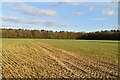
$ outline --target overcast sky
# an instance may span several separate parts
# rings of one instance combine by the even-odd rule
[[[2,14],[0,14],[0,19],[2,19],[0,22],[3,22],[0,25],[3,28],[15,28],[32,29],[41,29],[57,31],[69,31],[82,32],[80,31],[88,32],[102,30],[107,30],[116,29],[116,27],[118,24],[118,3],[96,2],[75,2],[76,3],[70,2],[31,2],[10,2],[6,3],[4,3],[3,2],[2,7],[0,2],[0,9],[2,10]]]

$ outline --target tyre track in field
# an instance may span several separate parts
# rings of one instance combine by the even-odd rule
[[[44,62],[41,62],[41,60],[48,58],[49,56],[46,57],[45,55],[45,58],[41,56],[41,57],[39,56],[40,54],[34,54],[32,53],[33,52],[33,49],[31,50],[31,49],[29,49],[30,50],[29,52],[31,52],[32,53],[32,55],[29,55],[30,53],[28,54],[26,53],[26,51],[28,52],[28,50],[26,50],[27,49],[22,47],[21,48],[19,46],[20,50],[19,51],[23,50],[24,52],[22,52],[22,55],[24,57],[25,60],[23,61],[28,63],[30,62],[29,66],[31,66],[32,67],[32,76],[34,74],[34,76],[33,77],[41,77],[44,76],[44,77],[51,77],[51,76],[49,76],[50,73],[48,71],[50,71],[50,68],[47,67],[45,67],[49,65],[44,66],[43,64],[44,64],[45,61]],[[38,56],[39,57],[39,59],[36,59],[37,58],[36,56]],[[40,52],[36,52],[36,53],[40,53]],[[44,75],[41,74],[46,73]],[[49,59],[49,61],[52,61]],[[33,69],[35,69],[34,71]],[[40,73],[39,71],[41,71]],[[20,53],[20,52],[17,52]],[[35,56],[35,55],[37,55]],[[30,57],[30,56],[32,56]],[[44,54],[43,55],[44,55]],[[20,58],[20,57],[19,57]],[[38,69],[37,69],[38,68]]]
[[[49,57],[48,55],[44,56],[43,57],[44,54],[45,53],[42,54],[41,55],[42,57],[38,56],[40,55],[39,53],[40,53],[38,50],[38,47],[33,49],[36,49],[37,49],[38,52],[34,53],[36,54],[31,53],[35,51],[31,48],[29,46],[29,51],[28,49],[27,51],[28,47],[27,49],[25,46],[19,46],[15,47],[11,50],[15,52],[14,53],[10,55],[14,55],[17,59],[22,59],[20,58],[24,59],[22,60],[24,64],[24,62],[28,62],[27,63],[27,66],[25,67],[31,66],[32,67],[33,66],[33,68],[38,66],[35,66],[38,65],[40,67],[37,68],[42,69],[42,66],[41,68],[42,65],[37,64],[39,63],[44,64],[50,64],[51,60],[52,60],[53,63],[58,63],[57,62],[53,60],[55,59],[52,59],[50,56],[50,59],[46,61],[41,63],[41,59],[48,59]],[[57,71],[54,73],[56,73],[55,76],[58,77],[62,76],[63,77],[69,77],[67,76],[72,75],[67,71],[69,73],[65,74],[64,73],[65,72],[60,69],[62,69],[66,70],[65,69],[60,67],[62,66],[57,64],[58,65],[56,66],[56,64],[54,65],[53,66],[55,66],[57,67],[54,67],[53,67],[54,69],[50,68],[49,69],[50,65],[43,66],[44,68],[42,71],[47,72],[45,76],[44,74],[43,77],[47,77],[49,78],[52,77],[52,73],[53,75],[55,70]],[[30,77],[32,75],[31,78],[32,77],[36,77],[34,76],[33,75],[36,75],[37,72],[40,72],[37,70],[35,71],[32,72],[32,73],[30,71],[29,73],[31,74],[29,75],[26,75],[26,76]],[[40,76],[41,74],[42,73],[38,74],[37,77],[41,77],[43,76]],[[64,72],[60,74],[59,75],[59,71],[60,71]],[[39,60],[35,59],[38,57],[39,57]],[[19,63],[21,64],[16,66],[20,66],[23,64]],[[35,64],[33,65],[31,65],[33,62]],[[24,76],[24,73],[21,75]],[[28,71],[29,71],[31,70],[28,69]],[[34,61],[32,61],[33,58]],[[30,64],[28,64],[28,63],[32,63]],[[56,70],[57,68],[59,70]],[[41,51],[40,48],[39,50]],[[25,68],[24,66],[23,68]],[[53,78],[55,78],[54,76]],[[47,62],[48,61],[50,62]],[[20,67],[19,68],[20,70]],[[45,69],[46,68],[48,69]],[[33,72],[36,72],[34,73]]]
[[[102,72],[107,73],[108,73],[112,76],[116,76],[117,78],[118,74],[118,66],[114,64],[101,61],[99,61],[95,59],[89,59],[85,57],[76,55],[76,54],[71,53],[62,49],[60,49],[56,47],[52,46],[48,44],[46,44],[39,42],[40,43],[44,45],[46,45],[50,46],[46,48],[50,48],[48,49],[53,48],[59,50],[72,56],[77,60],[84,61],[82,62],[87,63],[86,67],[88,64],[92,67],[92,66],[95,68],[99,68],[99,71],[101,68]],[[96,67],[94,67],[95,65]],[[46,46],[44,46],[44,47],[45,47]],[[110,71],[110,72],[109,73],[109,71]]]
[[[50,62],[57,63],[55,60],[48,56],[47,53],[46,56],[43,56],[44,55],[44,53],[41,54],[42,56],[41,58],[39,53],[41,53],[41,50],[39,49],[40,51],[38,51],[38,47],[36,48],[33,47],[34,49],[37,49],[36,51],[38,51],[38,52],[35,52],[36,54],[33,54],[32,52],[34,52],[34,50],[32,48],[27,48],[26,47],[22,45],[22,46],[20,45],[20,46],[12,47],[10,50],[7,50],[7,52],[3,52],[4,56],[5,59],[4,59],[5,62],[3,62],[5,65],[3,66],[4,68],[2,69],[7,70],[11,74],[5,75],[6,73],[4,70],[3,75],[4,78],[16,78],[19,77],[19,78],[33,78],[34,77],[34,78],[38,78],[38,77],[41,78],[41,77],[46,77],[47,78],[67,77],[68,79],[69,75],[70,75],[69,72],[67,71],[68,73],[67,74],[64,74],[64,71],[62,70],[61,69],[67,70],[63,68],[61,68],[61,65],[58,65],[58,64],[53,65],[52,63],[50,63]],[[46,66],[41,65],[41,64],[52,64],[52,66],[56,66],[56,67],[53,67],[54,69],[50,68],[51,65],[46,65]],[[42,73],[39,72],[39,70],[36,69],[35,71],[34,70],[31,70],[31,68],[30,67],[32,67],[32,69],[33,69],[37,67],[38,69],[42,69]],[[47,61],[45,61],[41,63],[41,59],[45,59],[46,60],[46,57],[49,62],[48,63],[46,63]],[[19,69],[23,69],[21,70],[22,72],[20,72],[20,73],[18,72],[17,71],[19,71]],[[42,73],[47,72],[47,73],[41,76]],[[9,58],[10,56],[14,56],[14,58]],[[53,76],[54,71],[56,70],[55,74],[54,74],[54,76]],[[38,60],[36,58],[40,58]],[[6,69],[6,67],[10,67]],[[16,75],[13,74],[16,73]],[[55,69],[57,68],[58,70]],[[6,58],[5,56],[7,56]],[[5,63],[7,63],[6,65]],[[44,69],[42,69],[44,67]],[[16,71],[14,71],[15,69]],[[19,73],[18,75],[17,73]],[[34,60],[34,61],[31,61]],[[48,67],[45,67],[48,66]],[[23,72],[26,71],[26,72]],[[58,72],[61,71],[61,72]],[[14,59],[14,58],[16,58]],[[21,63],[21,62],[23,62]],[[46,69],[46,68],[48,68]],[[24,70],[24,69],[26,69]],[[31,72],[31,71],[33,71]],[[52,72],[50,73],[50,72]],[[38,73],[36,74],[36,73]],[[59,74],[59,73],[61,73]],[[16,76],[18,76],[16,77]],[[32,53],[32,54],[31,53]],[[31,54],[31,55],[30,54]],[[32,57],[31,56],[32,56]],[[50,59],[49,59],[50,58]],[[12,59],[12,60],[11,60]],[[52,60],[52,61],[51,61]],[[30,63],[30,64],[29,63]],[[34,64],[33,64],[34,63]],[[40,63],[40,64],[39,64]],[[56,66],[57,65],[57,66]],[[30,67],[29,67],[30,66]],[[42,66],[42,67],[41,67]],[[59,68],[59,69],[58,68]],[[60,69],[61,68],[61,69]],[[17,72],[17,73],[16,73]],[[20,75],[20,76],[19,76]]]
[[[97,59],[92,60],[82,56],[79,56],[73,53],[71,53],[62,49],[52,46],[48,44],[46,44],[39,42],[41,44],[49,46],[51,48],[46,47],[50,50],[50,48],[56,49],[68,54],[76,58],[77,59],[87,62],[86,61],[90,60],[89,61],[90,63],[100,65],[98,66],[102,66],[110,69],[116,69],[117,71],[117,65],[105,62],[96,60]]]
[[[86,66],[92,70],[98,73],[96,73],[96,74],[100,73],[98,74],[102,76],[101,73],[108,77],[109,77],[113,78],[118,77],[117,74],[117,68],[116,70],[117,66],[116,65],[104,62],[90,60],[83,57],[79,57],[71,53],[61,49],[55,48],[57,47],[49,46],[50,47],[47,46],[48,47],[43,46],[47,44],[45,44],[40,42],[38,43],[42,44],[42,46],[38,45],[41,47],[42,47],[47,50],[50,51],[55,52],[51,50],[48,49],[50,48],[51,48],[51,47],[61,51],[64,53],[66,53],[78,60],[82,61],[83,62],[85,63],[78,66],[84,67],[85,66]],[[69,61],[66,63],[71,63]],[[75,65],[73,63],[70,65]],[[80,68],[76,66],[76,68],[79,68],[80,70]],[[111,72],[108,70],[113,70]],[[84,66],[80,66],[82,65],[84,65]],[[84,73],[84,68],[83,71]]]
[[[53,63],[57,63],[55,60],[50,57],[49,55],[43,53],[41,55],[39,54],[40,53],[39,50],[37,49],[38,52],[37,52],[38,54],[34,54],[37,55],[39,58],[38,60],[36,59],[37,57],[36,57],[32,54],[33,57],[35,58],[32,58],[34,60],[34,64],[38,64],[38,62],[44,67],[44,69],[42,69],[44,72],[47,72],[47,75],[45,76],[45,75],[43,75],[44,77],[51,77],[52,75],[51,74],[54,74],[54,77],[53,78],[55,78],[55,76],[58,76],[59,77],[59,76],[64,76],[65,77],[65,74],[64,75],[60,75],[58,73],[61,67],[61,65],[58,65],[58,64],[53,64]],[[42,60],[45,60],[41,62],[41,58]],[[26,50],[26,48],[24,48]],[[34,48],[35,50],[36,48]],[[32,51],[32,50],[30,49]],[[52,64],[50,65],[50,64]],[[39,67],[41,69],[41,68]],[[41,51],[41,50],[40,50]],[[39,55],[40,55],[40,56]],[[43,56],[44,55],[44,56]],[[27,56],[26,56],[27,57]],[[36,61],[36,62],[35,62]],[[40,65],[39,65],[40,66]],[[40,73],[41,74],[41,73]],[[61,73],[62,74],[62,73]],[[38,76],[39,76],[39,75]],[[68,76],[68,75],[67,76]]]
[[[63,63],[54,56],[52,54],[52,52],[51,52],[37,44],[28,39],[28,41],[34,45],[35,45],[40,48],[53,59],[57,62],[63,67],[67,69],[67,70],[71,72],[75,75],[73,70],[69,68]]]

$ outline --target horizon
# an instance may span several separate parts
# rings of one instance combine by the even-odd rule
[[[104,30],[112,30],[117,29],[118,21],[118,4],[117,2],[113,3],[107,2],[103,3],[105,2],[8,2],[4,3],[0,3],[0,7],[2,4],[2,6],[0,9],[2,9],[2,14],[0,14],[0,18],[2,19],[0,22],[2,23],[0,28],[9,28],[20,29],[18,28],[33,30],[35,29],[40,30],[46,30],[59,31],[78,32],[92,32]]]
[[[24,29],[20,28],[16,29],[12,28],[0,28],[1,31],[1,29],[5,29],[10,30],[8,29],[17,30],[36,30],[41,31],[42,30],[47,31],[58,32],[62,32],[60,31],[55,31],[42,29]],[[87,32],[83,31],[79,32],[71,31],[65,31],[63,32],[67,32],[80,33],[90,33],[94,32],[92,33],[97,32],[108,31],[112,31],[113,30],[118,31],[118,29],[114,29],[110,30],[103,30],[95,31]]]

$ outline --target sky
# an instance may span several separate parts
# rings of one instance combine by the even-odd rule
[[[11,28],[16,29],[20,28],[25,29],[37,29],[41,30],[42,29],[46,30],[59,31],[63,31],[82,32],[91,32],[95,31],[106,30],[117,29],[118,21],[118,3],[108,2],[3,2],[5,3],[0,3],[0,11],[1,9],[2,13],[0,13],[0,28]]]

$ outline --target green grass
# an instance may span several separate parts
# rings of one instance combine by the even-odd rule
[[[72,52],[74,52],[74,53],[89,57],[89,58],[93,58],[98,59],[102,61],[104,61],[112,63],[118,63],[118,41],[106,40],[64,40],[48,39],[36,39],[34,40],[42,42],[48,44],[49,44],[56,47]]]

